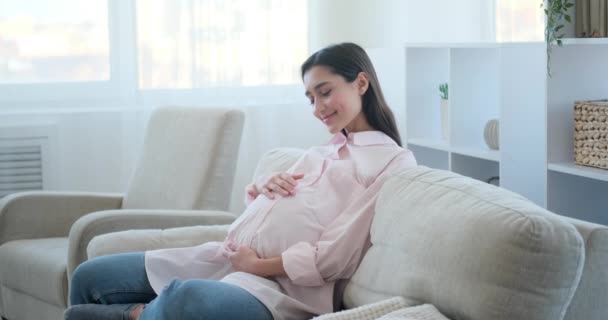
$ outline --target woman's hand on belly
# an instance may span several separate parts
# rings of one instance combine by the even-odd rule
[[[245,272],[263,277],[276,276],[282,276],[286,275],[283,265],[281,256],[267,259],[261,259],[254,250],[246,246],[236,246],[230,243],[229,248],[234,251],[225,251],[224,254],[226,258],[228,258],[231,263],[234,270],[237,271]]]
[[[300,173],[296,174],[292,174],[283,172],[275,174],[268,179],[264,185],[258,187],[258,192],[266,195],[269,199],[274,199],[274,193],[284,196],[294,195],[294,190],[297,185],[297,180],[303,179],[304,175]]]

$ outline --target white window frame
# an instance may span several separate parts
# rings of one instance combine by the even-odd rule
[[[76,110],[153,107],[165,104],[182,104],[202,106],[235,106],[297,104],[305,103],[302,84],[284,85],[271,85],[243,87],[217,87],[182,89],[140,89],[138,81],[136,0],[108,0],[109,56],[110,79],[101,81],[59,82],[20,84],[0,84],[0,111],[19,112],[26,110],[72,109]]]
[[[136,84],[133,82],[138,71],[131,69],[137,66],[133,59],[136,59],[136,45],[134,27],[134,0],[108,0],[109,62],[110,76],[109,80],[91,81],[75,81],[39,83],[7,84],[0,84],[0,109],[7,108],[15,109],[15,105],[42,102],[46,105],[64,105],[76,101],[81,105],[84,101],[89,106],[91,101],[106,104],[110,102],[118,102],[125,99],[134,99]]]

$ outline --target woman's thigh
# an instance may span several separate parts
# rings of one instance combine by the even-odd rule
[[[182,281],[176,279],[169,284],[156,299],[146,306],[138,320],[157,320],[180,319],[186,320],[203,319],[224,319],[273,320],[272,313],[256,298],[247,291],[237,286],[214,280],[197,279]]]
[[[157,296],[148,281],[145,266],[145,255],[142,251],[137,253],[131,253],[117,254],[99,257],[93,259],[85,262],[77,267],[72,276],[70,292],[70,304],[98,303],[102,304],[147,303]]]

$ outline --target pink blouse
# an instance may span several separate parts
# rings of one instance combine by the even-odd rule
[[[276,195],[274,201],[263,195],[246,199],[247,208],[230,227],[227,237],[223,242],[209,242],[194,247],[146,251],[145,264],[149,282],[158,294],[174,277],[183,280],[199,278],[220,280],[243,288],[260,300],[271,312],[275,319],[307,319],[316,315],[333,312],[335,281],[348,278],[354,273],[369,244],[369,232],[374,213],[375,201],[385,180],[393,174],[405,168],[416,166],[415,158],[411,152],[400,147],[388,136],[378,131],[351,132],[347,137],[339,133],[326,145],[309,149],[287,172],[305,174],[298,182],[294,195],[284,196]],[[229,261],[222,253],[229,250],[228,243],[250,246],[262,259],[282,256],[286,277],[263,278],[252,274],[234,271]]]

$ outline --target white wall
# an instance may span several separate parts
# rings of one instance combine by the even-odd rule
[[[124,174],[123,161],[125,142],[123,132],[122,111],[85,111],[81,112],[54,110],[40,111],[33,112],[21,111],[4,112],[0,113],[0,127],[12,126],[17,128],[26,127],[18,134],[28,138],[32,134],[27,127],[42,125],[54,128],[54,146],[49,151],[53,156],[53,160],[50,164],[54,179],[53,183],[54,189],[61,190],[114,191],[122,191]]]
[[[490,42],[494,41],[494,1],[488,0],[461,0],[457,1],[441,0],[427,0],[423,1],[409,0],[408,14],[407,16],[408,26],[406,40],[411,43],[426,42]]]
[[[311,51],[315,51],[324,46],[332,43],[350,41],[358,43],[366,48],[389,47],[398,47],[406,43],[431,42],[477,42],[494,41],[494,1],[488,0],[376,0],[310,0],[310,12],[309,17],[310,33],[309,37]]]

